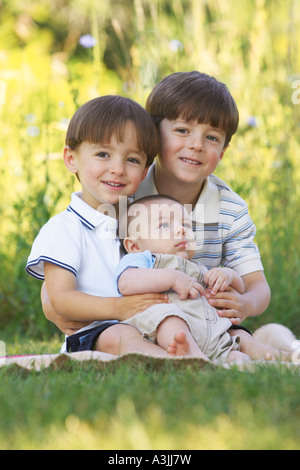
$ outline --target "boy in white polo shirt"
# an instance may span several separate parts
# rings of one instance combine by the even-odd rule
[[[149,113],[132,100],[118,96],[104,96],[90,101],[77,110],[69,124],[64,151],[64,161],[68,170],[77,175],[83,191],[72,194],[71,202],[66,210],[50,219],[41,229],[33,244],[26,268],[27,272],[41,280],[45,279],[48,296],[55,313],[63,319],[78,320],[90,323],[96,320],[104,320],[94,328],[92,323],[86,333],[75,339],[75,349],[92,349],[95,340],[104,329],[135,314],[156,303],[166,302],[166,296],[151,294],[123,297],[117,297],[113,279],[114,270],[120,258],[120,243],[116,235],[116,220],[120,198],[126,198],[135,192],[158,151],[158,137],[156,127]],[[106,210],[110,211],[110,216],[104,214]],[[155,345],[152,353],[157,353]]]

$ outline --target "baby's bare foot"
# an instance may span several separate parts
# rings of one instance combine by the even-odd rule
[[[192,355],[190,349],[190,345],[188,341],[187,340],[185,332],[181,331],[180,331],[175,334],[174,339],[170,344],[168,347],[167,351],[170,355],[177,356],[183,356]]]

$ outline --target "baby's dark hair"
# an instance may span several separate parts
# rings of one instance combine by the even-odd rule
[[[161,121],[165,118],[171,120],[175,120],[180,117],[188,121],[192,120],[196,120],[200,123],[206,123],[212,126],[223,130],[226,134],[225,147],[229,143],[233,134],[237,131],[239,119],[238,109],[234,100],[225,84],[206,74],[195,71],[189,72],[177,72],[170,75],[161,80],[152,90],[146,102],[146,108],[154,118],[158,128]]]
[[[160,200],[165,199],[172,201],[176,203],[181,204],[180,201],[173,197],[165,194],[152,194],[154,195],[150,195],[144,196],[129,203],[128,206],[128,212],[130,208],[131,207],[136,204],[146,204],[148,203],[160,201]]]
[[[71,120],[68,127],[65,143],[73,150],[84,141],[92,143],[108,143],[114,133],[119,141],[123,140],[125,126],[128,121],[132,122],[136,129],[139,149],[147,155],[147,160],[146,167],[150,166],[158,152],[159,146],[159,139],[158,132],[152,117],[143,107],[131,99],[115,95],[105,95],[91,100],[83,105],[76,111]]]

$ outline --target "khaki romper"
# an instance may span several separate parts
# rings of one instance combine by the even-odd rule
[[[200,296],[196,299],[179,300],[176,292],[169,291],[168,296],[172,303],[155,305],[123,322],[137,328],[141,333],[143,337],[156,344],[157,328],[161,322],[170,316],[176,316],[182,318],[187,324],[195,341],[203,353],[211,360],[215,362],[226,361],[228,355],[231,350],[238,350],[239,336],[231,337],[227,331],[232,325],[231,321],[227,318],[223,318],[219,317],[215,308],[210,305],[204,296]],[[201,264],[197,264],[180,257],[174,255],[162,254],[155,254],[156,259],[154,264],[153,269],[176,269],[188,275],[204,286],[203,278],[207,268]]]

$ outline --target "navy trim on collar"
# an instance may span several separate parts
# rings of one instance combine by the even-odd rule
[[[92,224],[87,220],[80,214],[76,211],[74,209],[70,204],[67,208],[67,210],[76,214],[82,223],[84,225],[91,230],[95,228],[95,225]]]
[[[76,215],[83,225],[90,230],[97,228],[100,226],[104,227],[110,225],[111,230],[111,223],[110,221],[112,218],[94,209],[81,199],[81,192],[74,192],[71,196],[71,201],[66,210]],[[113,219],[115,223],[117,219]]]

